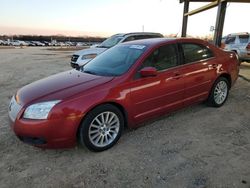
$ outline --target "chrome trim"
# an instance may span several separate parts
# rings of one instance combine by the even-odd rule
[[[10,102],[8,109],[9,116],[12,122],[16,122],[15,121],[17,117],[19,112],[21,111],[22,107],[21,105],[17,103],[14,96],[13,96]]]

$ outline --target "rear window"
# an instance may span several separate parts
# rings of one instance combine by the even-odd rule
[[[182,44],[183,51],[185,62],[185,64],[194,62],[213,57],[213,54],[211,50],[204,46],[203,46],[196,44],[186,43],[188,44],[183,43],[185,44]]]
[[[249,39],[249,35],[239,35],[240,44],[241,43],[248,43]]]

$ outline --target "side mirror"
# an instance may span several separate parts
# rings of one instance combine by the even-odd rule
[[[157,71],[156,68],[152,67],[146,67],[140,70],[140,75],[143,77],[149,77],[156,76],[157,75]]]

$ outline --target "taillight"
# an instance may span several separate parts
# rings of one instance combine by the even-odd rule
[[[246,48],[248,50],[250,50],[250,44],[249,42]]]

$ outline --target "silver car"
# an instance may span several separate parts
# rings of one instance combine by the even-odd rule
[[[92,59],[106,50],[116,45],[117,44],[130,41],[143,39],[154,38],[161,38],[164,36],[163,35],[159,33],[143,32],[135,32],[137,33],[118,34],[112,36],[104,41],[99,45],[95,46],[95,47],[78,51],[73,54],[71,58],[71,65],[72,67],[77,69],[82,66],[89,62]]]
[[[243,61],[250,61],[250,34],[246,32],[247,33],[240,33],[230,34],[226,37],[225,44],[225,50],[233,51],[238,54],[240,60]]]

